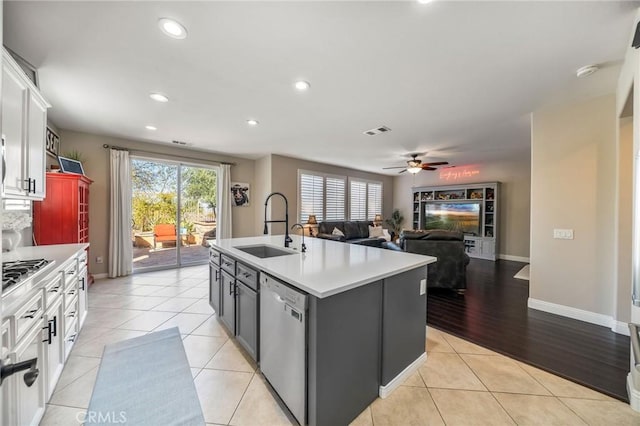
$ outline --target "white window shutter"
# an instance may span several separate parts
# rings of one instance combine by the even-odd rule
[[[366,208],[367,198],[367,185],[365,182],[357,181],[350,181],[350,212],[349,216],[350,220],[366,220],[367,218]]]

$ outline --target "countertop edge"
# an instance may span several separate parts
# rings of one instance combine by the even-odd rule
[[[380,274],[361,280],[353,282],[338,289],[324,292],[320,292],[278,272],[275,272],[268,267],[251,259],[252,256],[246,254],[236,249],[231,250],[217,244],[215,240],[211,240],[210,245],[217,250],[224,254],[230,255],[239,261],[253,267],[287,283],[309,294],[319,298],[326,298],[367,284],[372,283],[391,276],[428,265],[437,261],[437,258],[430,256],[425,256],[425,259],[409,265],[391,270],[387,273]],[[335,244],[348,244],[346,243],[340,243],[336,242]]]

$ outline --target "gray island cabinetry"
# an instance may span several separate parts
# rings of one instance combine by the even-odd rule
[[[221,240],[211,243],[210,268],[210,303],[223,324],[258,363],[264,376],[300,423],[312,425],[346,425],[379,396],[385,398],[426,359],[425,344],[427,264],[435,262],[436,258],[311,238],[306,253],[300,253],[300,240],[295,235],[291,249],[282,248],[282,235]]]
[[[258,333],[257,328],[258,304],[257,300],[258,282],[258,272],[233,258],[212,248],[210,254],[210,291],[209,300],[210,304],[217,314],[219,319],[236,338],[254,360],[258,361]]]

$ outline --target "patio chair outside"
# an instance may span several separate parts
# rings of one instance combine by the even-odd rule
[[[157,243],[172,242],[177,243],[176,226],[171,224],[159,224],[154,226],[154,249],[156,249]]]

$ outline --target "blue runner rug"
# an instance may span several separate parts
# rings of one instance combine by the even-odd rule
[[[85,424],[90,425],[193,426],[200,426],[205,424],[191,372],[178,327],[152,333],[106,346],[103,355],[90,403],[85,419]]]

